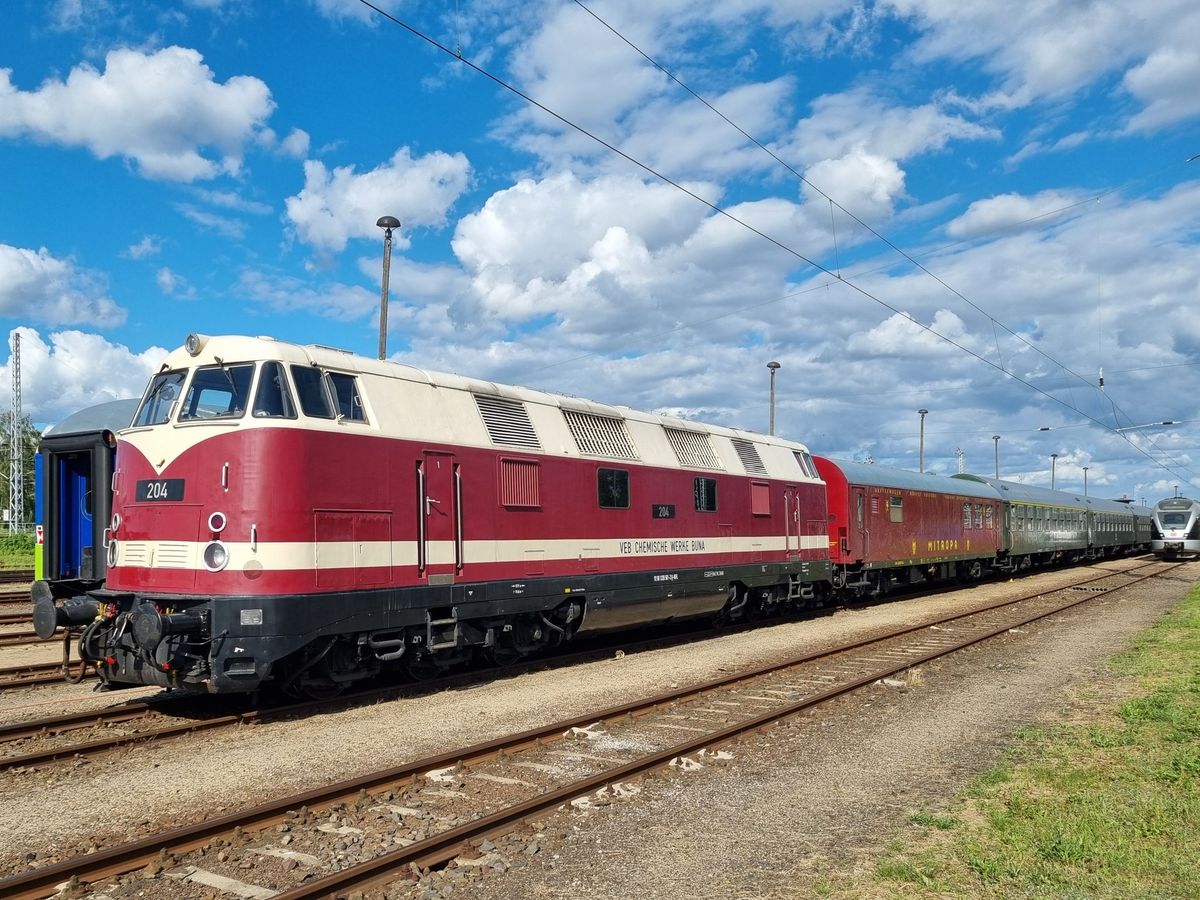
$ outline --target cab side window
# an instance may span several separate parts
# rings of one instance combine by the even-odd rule
[[[282,364],[274,361],[263,363],[253,408],[253,416],[263,418],[282,418],[293,419],[297,418],[297,412]]]
[[[329,377],[336,399],[339,415],[343,420],[357,422],[365,422],[365,415],[361,398],[358,391],[355,377],[346,373],[330,372]]]
[[[291,365],[291,372],[299,397],[300,406],[305,415],[316,418],[331,419],[335,417],[323,376],[321,371],[315,367],[298,365]]]

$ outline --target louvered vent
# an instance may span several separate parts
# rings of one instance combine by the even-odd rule
[[[672,428],[664,426],[669,441],[681,465],[691,467],[718,468],[722,467],[709,441],[708,435],[704,433]]]
[[[622,420],[563,409],[563,413],[571,433],[581,453],[591,455],[634,460],[638,457],[630,437]]]
[[[480,413],[493,444],[534,449],[542,449],[523,403],[519,401],[488,395],[473,395]]]
[[[767,471],[754,444],[747,440],[733,438],[732,442],[735,450],[747,473],[752,474],[766,475]]]

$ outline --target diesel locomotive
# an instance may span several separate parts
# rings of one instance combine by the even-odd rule
[[[1149,542],[1149,510],[983,478],[948,478],[813,457],[804,443],[355,356],[344,351],[259,338],[190,336],[151,379],[128,428],[118,432],[110,515],[102,534],[106,584],[63,603],[35,587],[38,632],[49,638],[59,625],[81,628],[80,655],[95,666],[103,686],[156,685],[213,693],[250,692],[269,684],[290,693],[323,696],[392,668],[420,678],[477,656],[501,664],[585,634],[698,617],[735,621],[825,602],[834,594],[882,594],[899,585],[956,577],[963,582],[1036,565],[1121,554]]]

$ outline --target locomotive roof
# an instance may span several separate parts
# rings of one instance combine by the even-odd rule
[[[367,358],[348,351],[317,344],[303,345],[277,340],[268,336],[201,336],[202,348],[193,356],[183,346],[171,352],[163,364],[168,369],[190,368],[199,365],[268,360],[275,360],[350,372],[369,374],[442,388],[462,390],[479,395],[488,395],[635,422],[658,424],[668,427],[754,441],[758,443],[807,452],[807,446],[799,442],[746,430],[698,422],[669,415],[649,413],[622,406],[609,405],[582,398],[484,380],[451,373],[432,371],[393,361]]]
[[[969,482],[956,482],[944,476],[928,473],[918,473],[903,469],[878,465],[824,458],[838,468],[850,483],[870,486],[887,487],[973,497],[991,500],[999,499],[995,490],[985,485]]]

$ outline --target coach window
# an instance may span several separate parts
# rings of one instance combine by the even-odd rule
[[[983,527],[983,519],[982,504],[974,504],[973,511],[974,509],[974,527],[978,529]]]
[[[255,365],[248,364],[222,365],[198,368],[194,373],[179,417],[179,421],[192,420],[242,417],[246,408]]]
[[[714,478],[695,477],[694,482],[694,503],[696,511],[711,512],[717,511],[717,483]]]
[[[152,379],[133,423],[133,427],[149,426],[165,423],[170,418],[172,407],[180,395],[183,382],[186,376],[186,371],[172,371],[157,374]]]
[[[598,472],[598,499],[600,508],[626,509],[630,507],[629,471],[625,470],[600,468]]]
[[[297,415],[295,406],[282,364],[275,361],[264,362],[261,370],[252,413],[255,417],[296,419]]]
[[[990,529],[994,528],[994,509],[990,506],[986,506],[984,509],[984,522],[985,528]]]
[[[903,516],[903,497],[899,496],[891,496],[889,499],[889,511],[890,521],[894,523],[902,523],[904,519]]]
[[[355,377],[346,373],[330,372],[329,376],[337,403],[339,415],[339,419],[347,421],[364,422],[365,416],[361,399],[358,391]]]
[[[296,365],[291,365],[291,372],[297,391],[301,408],[306,416],[325,419],[334,419],[334,413],[321,371],[315,367]]]
[[[970,503],[963,503],[962,507],[963,517],[963,528],[968,530],[971,526],[971,520]]]

